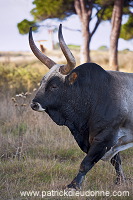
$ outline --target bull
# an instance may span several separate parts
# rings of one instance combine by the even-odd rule
[[[59,43],[63,53],[67,60],[67,64],[57,64],[41,52],[35,45],[32,35],[32,28],[30,28],[29,35],[29,42],[31,49],[37,58],[51,70],[43,77],[39,88],[31,104],[31,108],[36,111],[46,112],[52,119],[55,123],[61,126],[63,125],[68,127],[82,151],[87,154],[81,163],[79,171],[77,175],[67,187],[72,188],[79,189],[86,174],[100,159],[105,160],[110,160],[111,164],[115,167],[116,173],[116,183],[118,184],[125,180],[124,174],[121,165],[121,161],[119,153],[121,151],[133,147],[133,113],[132,109],[133,105],[133,74],[113,71],[106,71],[100,66],[94,63],[85,63],[75,68],[76,63],[74,57],[65,42],[62,33],[62,25],[60,25],[58,33],[59,39]]]

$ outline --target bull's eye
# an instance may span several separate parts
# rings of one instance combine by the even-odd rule
[[[50,87],[51,92],[52,91],[58,89],[58,86],[56,84],[52,84]]]

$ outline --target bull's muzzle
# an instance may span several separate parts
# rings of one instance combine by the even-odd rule
[[[44,107],[43,109],[42,106],[37,102],[32,102],[31,104],[31,108],[36,111],[41,112],[45,111]]]

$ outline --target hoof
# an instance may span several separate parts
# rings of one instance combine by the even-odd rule
[[[121,177],[117,177],[115,181],[116,186],[117,185],[121,185],[125,183],[126,182],[126,178],[119,176]]]
[[[81,188],[78,184],[74,183],[70,183],[72,184],[67,185],[67,189],[71,189],[80,190]]]

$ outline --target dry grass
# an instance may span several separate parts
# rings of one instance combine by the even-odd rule
[[[32,62],[32,64],[37,62],[38,65],[42,66],[39,61],[39,63],[38,64],[36,57],[32,54],[34,53],[24,52],[15,52],[17,53],[11,52],[0,52],[0,62],[7,63],[15,63],[18,65],[31,64]],[[121,71],[129,72],[133,72],[133,52],[131,51],[120,51],[118,54],[118,58],[119,66]],[[100,65],[104,68],[108,70],[109,70],[109,52],[107,51],[93,51],[95,50],[91,51],[91,58],[92,62],[94,62]],[[59,50],[49,51],[46,52],[46,55],[58,63],[65,63],[66,61],[66,60],[60,49]],[[72,51],[72,52],[75,57],[77,63],[77,67],[80,63],[80,51],[77,49],[73,50]]]
[[[118,53],[118,59],[119,67],[120,71],[126,72],[133,73],[133,52],[126,51],[122,51]],[[104,68],[104,69],[109,70],[110,70],[109,65],[109,52],[107,51],[92,51],[91,55],[92,61],[98,64]]]
[[[0,168],[1,173],[0,184],[0,188],[2,199],[28,199],[20,196],[20,191],[30,191],[32,190],[37,191],[60,190],[71,181],[76,174],[78,170],[80,163],[85,156],[79,148],[69,131],[66,127],[58,127],[46,114],[33,112],[29,107],[29,103],[33,95],[29,95],[24,101],[22,97],[16,97],[18,106],[16,106],[16,102],[8,96],[4,97],[1,97],[0,108],[1,111],[0,116],[0,155],[1,159]],[[114,185],[115,176],[115,172],[110,163],[101,161],[88,173],[84,182],[82,190],[85,191],[89,190],[94,191],[111,191],[117,190],[122,192],[125,191],[130,191],[130,199],[132,194],[133,168],[133,160],[132,156],[133,150],[131,149],[121,153],[122,155],[124,170],[128,179],[127,184],[119,187]],[[30,199],[42,199],[38,197],[33,197]],[[63,199],[59,197],[53,199]],[[100,199],[99,197],[95,197],[95,199]],[[18,152],[18,148],[20,148],[19,154]],[[122,199],[121,197],[117,197],[118,199]],[[123,198],[128,200],[128,197]],[[23,103],[26,106],[22,106]],[[77,199],[76,197],[71,199]]]
[[[8,93],[1,93],[0,98],[0,156],[1,160],[0,165],[0,195],[2,200],[19,200],[30,199],[37,200],[42,198],[40,197],[21,197],[20,191],[39,191],[60,190],[72,180],[78,171],[81,162],[85,155],[79,148],[73,137],[67,128],[58,126],[49,118],[47,114],[39,113],[32,111],[29,106],[32,96],[34,96],[34,92],[31,94],[27,94],[20,97],[15,97],[15,99],[11,99],[11,95]],[[122,156],[123,166],[127,179],[127,183],[125,185],[117,186],[114,185],[115,175],[115,171],[109,162],[99,161],[87,175],[83,184],[83,191],[91,190],[92,191],[108,191],[113,192],[114,190],[123,192],[124,191],[130,191],[130,197],[89,197],[81,197],[79,198],[73,197],[69,199],[95,200],[100,199],[107,199],[111,200],[116,199],[122,200],[123,199],[131,199],[133,194],[133,149],[129,149],[121,153]],[[106,52],[92,52],[92,59],[99,64],[108,64]],[[121,66],[131,66],[130,70],[133,71],[131,64],[132,60],[132,53],[129,52],[124,55],[119,55],[123,60]],[[53,197],[55,198],[48,197],[47,199],[67,199],[67,197]],[[39,63],[32,65],[32,67],[39,68]],[[125,67],[124,70],[129,71]],[[57,54],[59,59],[60,55]],[[126,62],[130,59],[130,62]]]

